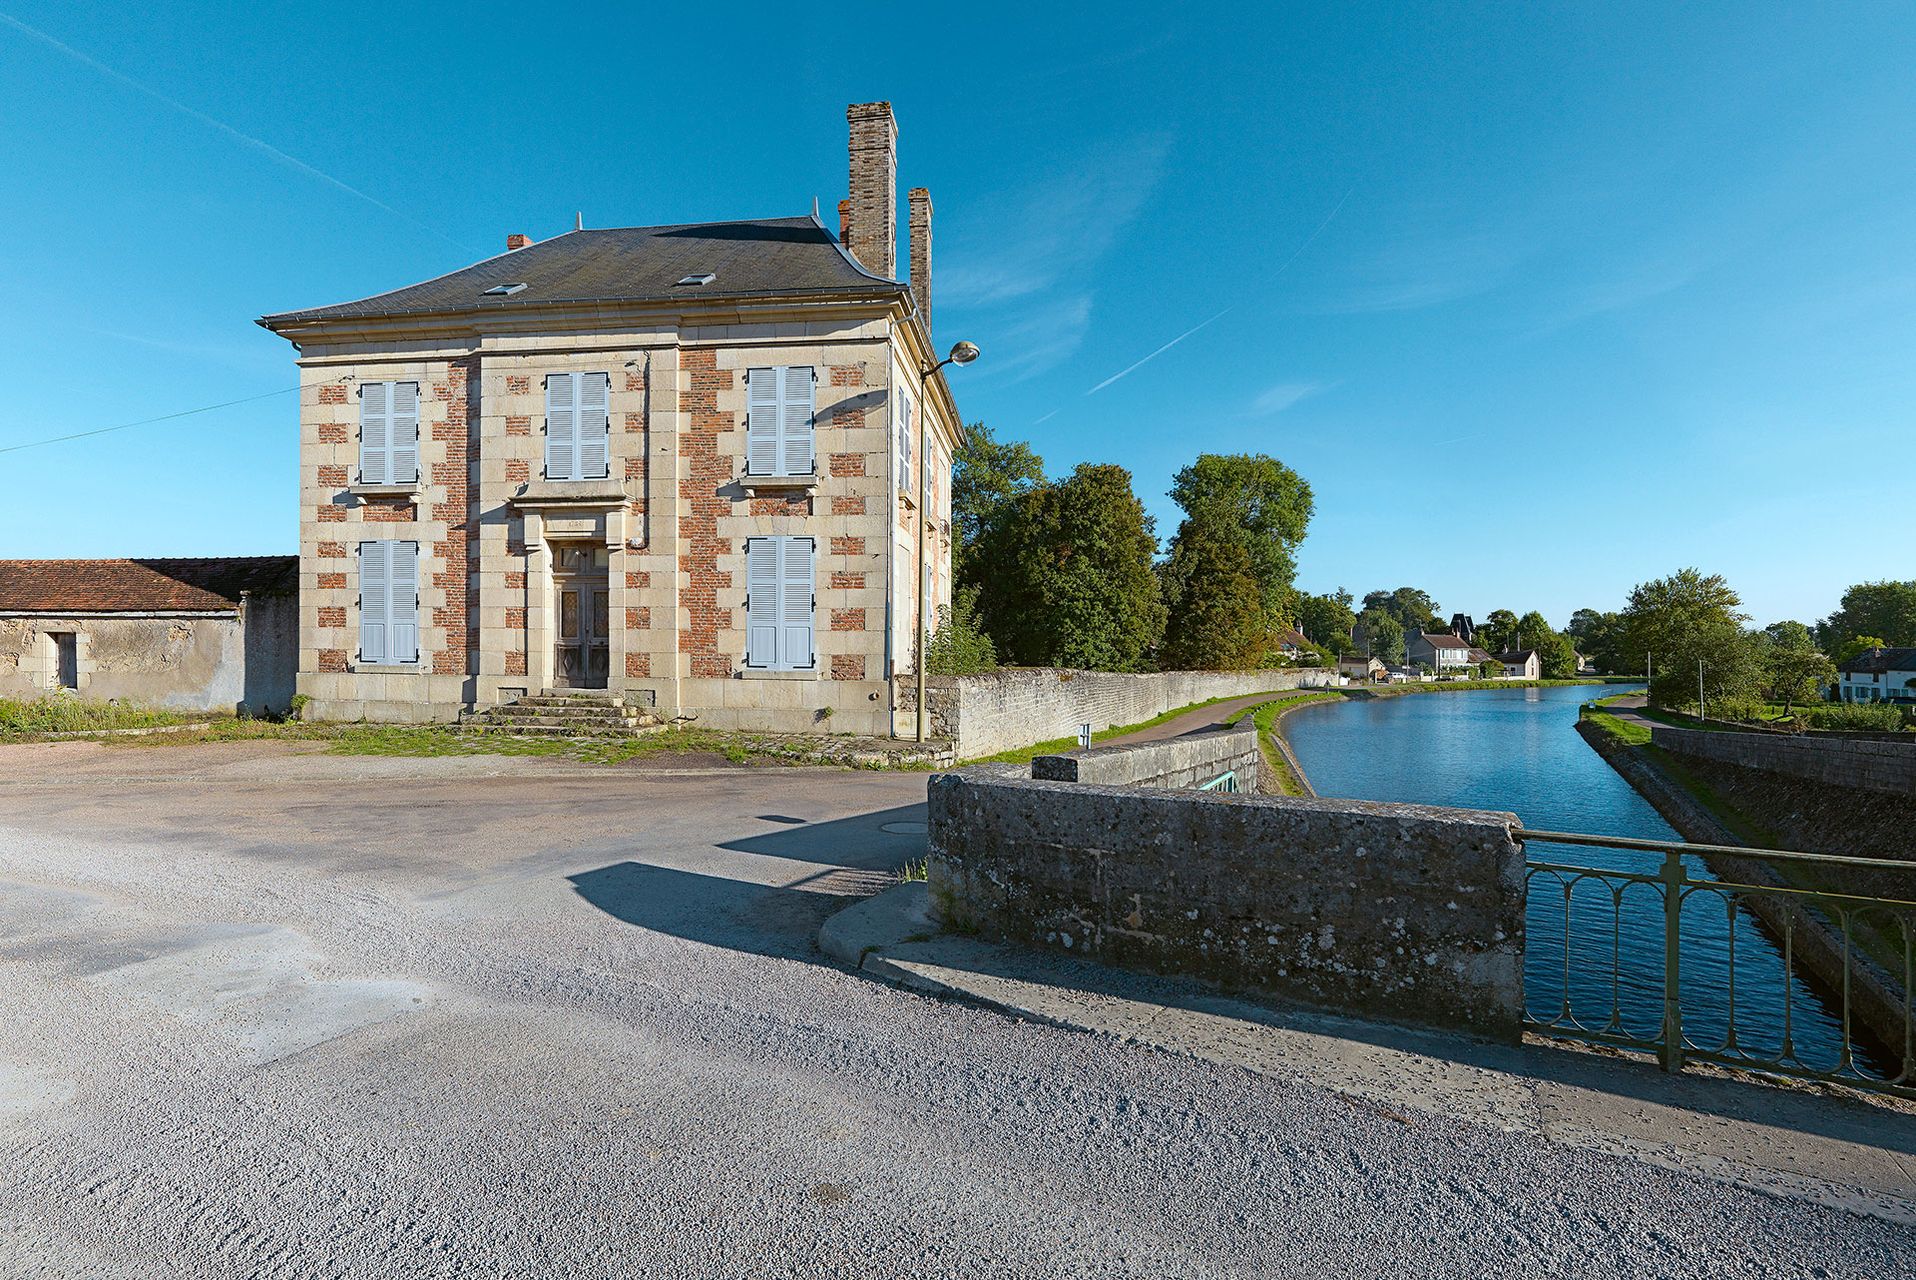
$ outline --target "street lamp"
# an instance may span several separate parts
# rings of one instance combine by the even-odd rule
[[[922,743],[926,737],[927,717],[925,676],[927,639],[926,626],[927,567],[926,506],[928,452],[926,447],[928,414],[925,410],[924,400],[929,379],[947,365],[968,365],[980,357],[980,348],[972,342],[961,340],[953,345],[945,359],[922,370],[917,449],[918,469],[917,483],[916,536],[917,552],[915,670],[916,741]]]

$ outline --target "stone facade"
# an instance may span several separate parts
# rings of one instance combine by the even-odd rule
[[[228,611],[187,614],[51,615],[0,615],[0,698],[29,699],[57,694],[65,687],[79,697],[97,701],[120,700],[177,710],[259,714],[286,712],[294,692],[295,602],[289,595],[261,598]],[[71,670],[62,672],[61,644],[71,646]]]
[[[1907,741],[1860,740],[1813,734],[1791,735],[1704,731],[1656,725],[1652,730],[1653,745],[1676,754],[1799,779],[1819,784],[1916,800],[1916,735],[1906,735]]]

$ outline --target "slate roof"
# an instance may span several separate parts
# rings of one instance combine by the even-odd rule
[[[1468,649],[1472,647],[1458,636],[1449,634],[1419,633],[1422,640],[1435,648],[1452,649]]]
[[[1502,663],[1513,665],[1520,665],[1526,663],[1529,657],[1536,652],[1533,648],[1519,651],[1505,651],[1496,655],[1496,660]]]
[[[258,322],[269,329],[314,321],[490,310],[509,312],[543,305],[839,293],[864,297],[876,292],[904,293],[908,287],[864,272],[816,218],[805,217],[572,231],[427,281],[355,301],[264,316]],[[507,296],[484,296],[486,288],[518,284],[525,287]],[[709,273],[716,278],[707,285],[680,285],[679,280]]]
[[[299,559],[295,556],[256,557],[57,560],[0,560],[0,612],[58,613],[216,611],[236,608],[243,592],[261,595],[297,593]]]
[[[1855,674],[1876,673],[1880,674],[1895,671],[1916,671],[1916,647],[1878,647],[1866,650],[1838,667],[1839,672]]]

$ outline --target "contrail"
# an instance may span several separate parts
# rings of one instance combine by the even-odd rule
[[[470,248],[436,228],[255,137],[242,132],[117,70],[4,12],[0,12],[0,22],[46,44],[110,79],[147,96],[210,127],[282,164],[366,202],[470,253]]]
[[[1173,338],[1134,363],[1090,389],[1085,395],[1093,395],[1125,377],[1143,365],[1149,362],[1228,313],[1232,309],[1228,307]]]
[[[1355,189],[1354,182],[1346,191],[1322,222],[1318,226],[1285,261],[1273,276],[1281,275],[1319,236],[1334,220]]]

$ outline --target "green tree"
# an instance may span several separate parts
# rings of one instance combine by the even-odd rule
[[[1478,627],[1476,644],[1492,653],[1508,651],[1516,645],[1518,633],[1518,616],[1509,610],[1499,609],[1491,612]]]
[[[1815,649],[1816,645],[1810,628],[1801,622],[1789,620],[1771,623],[1763,629],[1771,643],[1781,648],[1800,650]]]
[[[993,641],[978,626],[976,615],[977,587],[960,587],[956,591],[953,603],[942,610],[938,626],[928,639],[926,651],[927,674],[953,676],[985,673],[996,670],[998,665]]]
[[[1404,663],[1406,650],[1404,628],[1393,615],[1380,609],[1367,609],[1357,620],[1354,637],[1363,652],[1388,664]]]
[[[1218,529],[1231,531],[1243,541],[1259,590],[1266,622],[1274,627],[1293,623],[1297,619],[1296,556],[1315,507],[1310,485],[1290,467],[1264,454],[1202,454],[1176,474],[1170,495],[1189,517],[1213,522]]]
[[[1577,649],[1589,658],[1598,671],[1608,674],[1625,674],[1642,671],[1641,654],[1633,658],[1625,652],[1626,639],[1619,613],[1580,609],[1573,614],[1568,631]]]
[[[1045,481],[1042,460],[1025,442],[999,442],[984,423],[972,423],[955,453],[952,481],[952,513],[958,557],[980,538],[986,525],[1014,499]]]
[[[1423,631],[1444,631],[1448,625],[1440,619],[1438,605],[1426,592],[1410,587],[1401,587],[1391,591],[1379,590],[1368,593],[1364,598],[1361,612],[1383,612],[1394,618],[1405,635]]]
[[[1830,656],[1837,665],[1845,664],[1870,649],[1890,647],[1884,637],[1872,635],[1856,635],[1836,645]]]
[[[1352,651],[1352,634],[1357,620],[1352,608],[1353,598],[1350,592],[1341,588],[1328,595],[1301,594],[1298,603],[1298,627],[1315,644],[1334,655]]]
[[[1761,675],[1756,648],[1744,633],[1740,597],[1720,575],[1704,575],[1694,568],[1686,568],[1669,577],[1640,584],[1632,590],[1622,618],[1630,651],[1654,655],[1654,673],[1650,684],[1651,700],[1662,706],[1694,706],[1701,662],[1705,698],[1749,698],[1758,686]]]
[[[1167,581],[1175,583],[1178,594],[1168,601],[1168,613],[1159,665],[1168,669],[1235,670],[1256,667],[1269,643],[1260,591],[1247,546],[1235,529],[1210,516],[1194,516],[1183,522],[1174,541]]]
[[[1002,659],[1021,665],[1052,665],[1104,670],[1136,670],[1162,635],[1165,613],[1152,563],[1157,547],[1150,519],[1132,490],[1129,472],[1115,465],[1082,464],[1063,480],[1028,487],[1013,497],[985,524],[965,563],[967,579],[983,586],[977,600],[979,618]]]
[[[1535,649],[1539,655],[1542,677],[1548,679],[1562,679],[1574,676],[1576,669],[1576,649],[1570,637],[1555,630],[1539,612],[1531,611],[1517,620],[1513,648],[1518,650]]]
[[[1787,645],[1772,642],[1764,656],[1764,688],[1769,701],[1782,704],[1786,716],[1795,703],[1812,701],[1817,695],[1819,686],[1833,682],[1836,677],[1835,665],[1822,653],[1810,645]]]
[[[1916,581],[1885,581],[1854,584],[1844,592],[1837,610],[1819,624],[1818,635],[1823,647],[1833,653],[1836,646],[1853,636],[1881,636],[1888,647],[1916,646]]]

